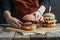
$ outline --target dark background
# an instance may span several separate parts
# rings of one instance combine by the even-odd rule
[[[48,9],[51,4],[52,8],[52,11],[50,11],[56,15],[56,19],[58,20],[57,23],[60,23],[60,0],[51,0],[50,3],[51,3],[50,5],[48,1],[47,1],[43,4],[45,5],[47,9],[46,8],[46,12],[48,12]],[[4,18],[2,13],[1,6],[0,7],[0,23],[6,23],[5,19]],[[0,2],[1,4],[1,0]]]

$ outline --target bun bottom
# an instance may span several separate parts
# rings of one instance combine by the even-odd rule
[[[55,22],[54,24],[43,24],[44,27],[55,27],[56,26]]]
[[[27,26],[22,26],[21,29],[24,30],[28,31],[32,30],[32,28]]]

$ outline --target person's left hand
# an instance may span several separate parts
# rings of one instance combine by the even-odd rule
[[[20,20],[13,17],[8,17],[10,18],[6,18],[7,22],[12,26],[10,27],[19,28],[23,25],[21,25],[22,23]]]

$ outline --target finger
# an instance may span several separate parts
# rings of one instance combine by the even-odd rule
[[[22,24],[24,23],[19,20],[17,21],[21,24]]]
[[[18,25],[19,29],[21,26],[21,24],[17,21],[13,22],[17,25]]]
[[[18,25],[14,24],[16,23],[11,23],[11,25],[12,27],[19,28]]]
[[[17,26],[18,24],[19,29],[21,26],[21,24],[22,22],[15,18],[15,20],[13,21]],[[19,22],[20,22],[20,23],[19,24]]]
[[[19,20],[17,21],[19,25],[24,24]]]
[[[40,20],[41,20],[42,22],[43,18],[42,16]]]
[[[36,12],[35,12],[30,15],[34,15],[36,18]]]
[[[34,12],[31,14],[34,15],[36,13]]]
[[[38,20],[42,17],[41,16],[39,13],[38,16],[37,20]]]
[[[40,16],[36,19],[39,20],[41,17]]]
[[[23,26],[19,23],[19,22],[18,20],[17,22],[16,22],[19,27]]]
[[[13,23],[12,24],[15,28],[19,28],[19,26],[17,24]]]
[[[38,22],[39,15],[41,14],[36,13],[36,19]]]

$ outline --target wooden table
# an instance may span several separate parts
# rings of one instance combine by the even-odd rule
[[[35,35],[25,35],[25,36],[15,32],[8,32],[4,30],[6,25],[9,25],[7,24],[0,24],[0,40],[60,40],[60,32],[50,33],[43,34]],[[58,22],[56,26],[56,27],[60,27],[60,24]]]

